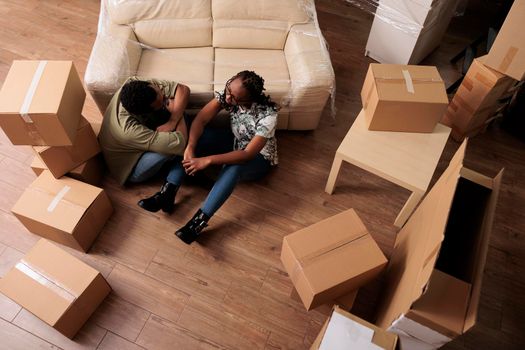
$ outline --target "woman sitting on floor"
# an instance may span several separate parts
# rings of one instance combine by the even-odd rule
[[[223,165],[218,178],[203,204],[188,223],[175,232],[178,237],[189,245],[194,241],[210,219],[229,197],[239,181],[251,181],[263,178],[278,161],[275,135],[278,107],[264,92],[264,79],[252,71],[242,71],[227,81],[224,91],[215,93],[215,97],[199,112],[191,124],[188,143],[184,153],[184,158],[179,163],[178,171],[171,171],[160,191],[151,197],[141,200],[138,204],[148,211],[169,210],[173,205],[176,193],[181,185],[186,174],[193,175],[211,165]],[[229,112],[231,129],[213,129],[204,127],[223,109]]]

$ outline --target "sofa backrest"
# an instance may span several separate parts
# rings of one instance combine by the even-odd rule
[[[221,48],[281,49],[283,49],[289,29],[293,24],[311,21],[308,12],[309,6],[313,6],[313,1],[307,0],[212,0],[213,32],[213,46]]]
[[[212,29],[211,0],[105,0],[110,22],[115,24],[128,25],[132,27],[139,42],[143,44],[157,48],[194,47],[212,46]]]

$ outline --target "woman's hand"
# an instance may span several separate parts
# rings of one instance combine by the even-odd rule
[[[196,172],[204,169],[210,165],[212,160],[208,157],[203,157],[199,158],[183,159],[182,164],[187,174],[193,176]]]
[[[189,160],[195,158],[195,154],[193,148],[194,147],[187,146],[185,149],[183,157],[183,160]]]

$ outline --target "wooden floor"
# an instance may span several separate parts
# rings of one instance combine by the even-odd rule
[[[241,185],[214,218],[200,243],[188,247],[173,236],[173,232],[191,216],[205,196],[207,189],[197,184],[188,184],[178,196],[176,212],[170,216],[146,213],[136,206],[137,200],[157,190],[160,182],[123,189],[108,178],[104,184],[115,206],[115,212],[88,255],[67,250],[101,271],[114,290],[72,342],[0,294],[0,349],[224,349],[306,349],[316,336],[330,309],[327,305],[307,313],[300,303],[290,298],[292,285],[279,260],[281,241],[284,235],[351,207],[355,208],[385,253],[390,254],[396,233],[392,224],[409,192],[347,164],[343,165],[336,191],[330,196],[323,191],[335,150],[361,108],[359,93],[369,61],[363,54],[372,16],[342,0],[317,0],[320,25],[328,41],[337,80],[337,118],[332,120],[327,110],[316,132],[278,132],[281,165],[266,180],[255,184]],[[466,159],[469,167],[493,177],[502,166],[506,168],[487,260],[477,325],[466,334],[447,345],[445,349],[525,349],[525,145],[494,124],[486,133],[471,140]],[[0,0],[0,81],[4,80],[12,59],[72,59],[83,76],[96,33],[99,5],[95,0]],[[0,273],[2,277],[40,238],[28,232],[9,211],[23,191],[35,178],[29,166],[33,156],[30,147],[13,147],[2,132],[0,142]],[[449,83],[456,77],[446,62],[465,44],[478,36],[483,24],[483,13],[474,13],[454,20],[441,48],[425,62],[437,65]],[[360,291],[355,307],[356,314],[371,318],[381,284],[377,282]],[[433,180],[443,171],[459,144],[449,140]],[[101,118],[92,100],[88,98],[84,113],[90,120]]]

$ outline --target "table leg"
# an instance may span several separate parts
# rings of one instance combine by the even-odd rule
[[[423,196],[424,193],[416,191],[414,191],[410,196],[401,210],[398,215],[394,223],[394,226],[398,227],[402,227],[405,223],[410,215],[414,210],[417,205],[420,201]]]
[[[340,158],[336,153],[330,172],[325,189],[325,193],[332,194],[340,169],[342,162],[342,158]]]

